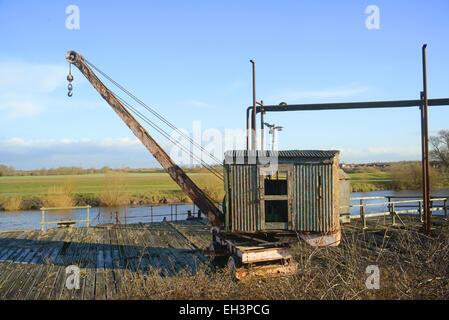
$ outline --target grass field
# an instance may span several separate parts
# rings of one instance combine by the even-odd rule
[[[22,176],[0,177],[0,197],[19,195],[23,196],[47,194],[49,188],[55,186],[59,186],[68,181],[74,185],[75,193],[90,194],[99,194],[108,179],[113,179],[113,175],[101,174],[86,174],[84,175],[27,176]],[[143,193],[160,192],[175,193],[180,190],[176,183],[165,173],[127,173],[125,175],[130,193]],[[212,174],[202,173],[190,173],[189,176],[200,180],[210,178]]]
[[[366,172],[362,172],[348,173],[351,179],[351,190],[354,192],[363,192],[379,190],[388,190],[392,188],[392,177],[390,172],[386,171],[382,171],[378,170],[379,171]]]
[[[121,184],[114,192],[125,193],[129,204],[149,204],[183,202],[191,202],[175,182],[171,179],[167,173],[153,172],[146,173],[96,174],[72,175],[34,176],[12,176],[0,177],[0,206],[6,209],[5,203],[14,198],[17,202],[17,197],[22,199],[21,209],[32,209],[40,207],[54,190],[69,184],[76,205],[88,205],[96,206],[102,204],[102,195],[107,186]],[[198,172],[187,173],[210,198],[217,202],[222,200],[224,193],[222,182],[210,173]]]
[[[0,197],[41,195],[46,194],[51,187],[63,185],[67,181],[73,184],[76,193],[83,194],[99,194],[108,179],[113,179],[113,175],[103,174],[85,174],[83,175],[65,175],[43,176],[12,176],[0,177]],[[126,173],[125,176],[130,194],[165,193],[168,195],[175,195],[182,191],[173,180],[165,173],[156,172],[154,173]],[[390,172],[377,171],[375,172],[350,173],[351,181],[354,191],[364,191],[362,190],[357,190],[357,186],[370,185],[374,188],[379,189],[385,189],[390,187],[392,182]],[[217,189],[222,188],[221,181],[217,179],[210,173],[202,173],[195,172],[187,174],[199,184],[205,187],[209,187],[213,186]]]

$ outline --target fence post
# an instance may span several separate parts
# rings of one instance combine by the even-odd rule
[[[87,210],[87,216],[86,223],[86,227],[89,227],[89,221],[90,223],[89,215],[89,211],[90,207],[88,205]]]
[[[127,207],[125,207],[124,210],[124,214],[125,226],[127,223]]]
[[[175,221],[177,221],[177,204],[175,204]]]
[[[151,204],[150,209],[151,224],[152,222],[153,224],[153,207]]]
[[[363,199],[360,199],[360,215],[362,222],[362,228],[365,229],[366,229],[366,225],[365,210],[365,206],[363,202]]]
[[[395,204],[393,203],[392,202],[391,209],[390,213],[392,217],[392,225],[394,226],[396,224],[395,209]]]
[[[444,201],[444,205],[443,203],[444,209],[444,213],[446,219],[448,217],[447,202],[447,197]]]
[[[422,201],[419,200],[418,202],[419,204],[419,218],[421,223],[423,222],[422,215]]]
[[[388,203],[387,209],[389,213],[391,210],[391,197],[389,196],[387,197]],[[386,215],[383,215],[384,221],[384,225],[386,225]]]

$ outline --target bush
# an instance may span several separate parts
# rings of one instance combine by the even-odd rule
[[[120,207],[124,206],[128,204],[130,200],[130,196],[128,183],[128,179],[124,173],[120,173],[116,174],[108,174],[105,178],[103,182],[102,192],[99,197],[101,204],[107,207]]]
[[[390,168],[390,172],[392,177],[393,187],[396,190],[416,190],[421,189],[422,183],[422,168],[420,163],[416,162],[412,162],[408,163],[401,163],[393,164]],[[439,186],[439,176],[438,172],[434,169],[430,168],[430,181],[431,187]]]
[[[71,207],[75,205],[73,197],[74,188],[73,184],[71,180],[66,180],[62,186],[54,186],[50,187],[46,195],[43,196],[41,200],[44,206],[49,208],[54,207]]]
[[[11,196],[13,197],[9,197],[2,205],[3,209],[7,211],[18,211],[21,209],[22,203],[22,197],[20,196]]]

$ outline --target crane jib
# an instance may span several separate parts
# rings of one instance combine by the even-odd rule
[[[99,79],[85,62],[83,56],[74,51],[68,51],[66,55],[66,60],[77,67],[80,71],[117,114],[125,123],[142,143],[186,194],[192,200],[202,213],[204,213],[212,225],[219,227],[223,226],[223,214],[219,209],[206,195],[168,155],[143,127],[139,123],[122,104],[117,98]]]

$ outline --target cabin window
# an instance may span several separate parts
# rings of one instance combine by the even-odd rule
[[[288,195],[287,182],[288,173],[285,171],[277,171],[271,175],[266,175],[264,181],[265,195]]]
[[[288,200],[266,200],[265,203],[265,222],[269,223],[274,222],[284,222],[284,223],[288,222]]]

